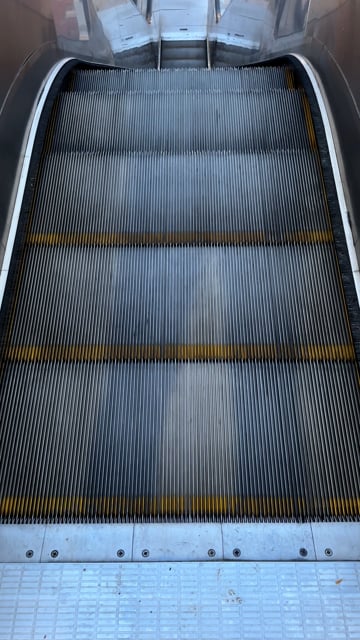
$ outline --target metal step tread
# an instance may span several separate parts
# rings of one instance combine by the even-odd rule
[[[119,234],[116,241],[109,238],[109,243],[134,243],[143,244],[197,242],[220,243],[245,241],[254,242],[310,240],[320,238],[331,229],[324,199],[323,186],[316,157],[310,149],[294,149],[269,153],[251,153],[247,154],[226,152],[178,154],[160,153],[89,153],[65,152],[51,153],[44,158],[35,202],[30,235],[30,243],[66,243],[66,234],[80,235],[93,234]]]
[[[106,151],[152,151],[233,150],[242,151],[299,148],[312,148],[311,132],[307,129],[304,96],[301,91],[276,91],[268,94],[249,92],[241,94],[237,93],[173,91],[162,93],[157,92],[93,93],[63,93],[59,95],[54,112],[53,132],[47,150]]]
[[[280,639],[343,640],[360,638],[360,562],[299,563],[295,562],[269,563],[252,562],[176,563],[163,562],[147,564],[96,563],[86,564],[0,564],[0,640],[39,640],[44,638],[82,640],[125,638],[168,640],[174,639],[203,640],[228,640],[254,638],[258,640]]]
[[[248,90],[269,91],[273,89],[286,89],[293,88],[291,71],[285,67],[256,67],[252,68],[219,70],[197,69],[147,70],[136,69],[132,70],[122,70],[118,69],[106,70],[99,70],[87,69],[74,71],[68,87],[68,91],[130,91],[139,90],[144,92],[157,90],[161,91],[174,89],[193,90],[234,90],[244,91]]]
[[[29,362],[8,364],[5,369],[2,397],[4,429],[1,453],[4,463],[0,508],[3,518],[13,521],[91,521],[144,519],[221,520],[228,518],[342,518],[359,514],[358,425],[360,421],[360,408],[358,400],[358,380],[354,363],[345,362],[279,363],[263,362],[207,363],[152,362],[148,363]]]
[[[335,251],[330,243],[282,246],[200,247],[156,247],[36,246],[28,248],[23,261],[22,281],[18,289],[17,306],[8,341],[9,346],[31,346],[54,345],[237,345],[289,345],[304,347],[318,345],[351,345],[352,340],[342,299]]]

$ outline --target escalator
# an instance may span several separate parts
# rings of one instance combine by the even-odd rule
[[[41,134],[43,141],[34,174],[29,178],[1,314],[1,364],[0,515],[2,523],[297,521],[360,520],[360,471],[358,466],[360,411],[359,375],[360,335],[359,311],[327,151],[314,101],[304,89],[297,73],[288,64],[238,69],[115,70],[74,67],[65,80]]]

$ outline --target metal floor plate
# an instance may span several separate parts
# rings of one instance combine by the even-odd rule
[[[48,565],[0,564],[0,640],[63,640],[131,638],[141,639],[236,639],[241,638],[268,639],[292,638],[331,639],[360,638],[360,563],[347,562],[311,563],[252,563],[219,562],[214,564],[204,563],[101,564],[64,564]]]

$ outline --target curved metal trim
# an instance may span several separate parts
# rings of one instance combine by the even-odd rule
[[[334,140],[335,135],[335,128],[331,125],[332,120],[330,108],[326,100],[325,95],[320,78],[311,63],[302,55],[292,53],[288,56],[294,58],[301,63],[311,83],[317,99],[324,127],[337,194],[347,245],[359,306],[360,306],[360,277],[359,264],[357,259],[353,237],[349,220],[349,211],[346,202],[346,198],[344,188],[345,178],[342,177],[339,165],[337,147]]]
[[[0,309],[2,304],[8,273],[15,240],[25,189],[33,150],[36,136],[42,112],[51,88],[58,74],[65,65],[75,59],[68,57],[55,64],[45,79],[38,93],[29,121],[20,156],[19,165],[22,161],[22,165],[16,189],[16,196],[3,262],[1,269],[0,280]]]

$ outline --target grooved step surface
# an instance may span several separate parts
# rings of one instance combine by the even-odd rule
[[[245,242],[277,242],[316,241],[329,232],[329,219],[324,201],[322,184],[314,154],[308,149],[255,154],[233,153],[228,152],[179,154],[173,153],[55,153],[45,157],[30,233],[33,242],[51,242],[51,234],[67,234],[119,234],[119,240],[129,234],[128,242],[171,242],[175,244],[190,240],[201,245],[201,237],[210,244],[243,237]]]
[[[229,151],[253,151],[309,147],[309,136],[306,127],[302,92],[277,90],[266,93],[256,93],[179,91],[168,92],[88,93],[63,93],[59,97],[55,113],[56,120],[50,148],[55,151],[173,151],[211,151],[225,149]]]
[[[74,72],[70,85],[71,91],[111,91],[115,92],[136,91],[196,90],[231,91],[268,91],[272,89],[288,89],[291,78],[284,67],[256,67],[258,68],[227,69],[225,74],[223,70],[191,69],[175,69],[171,71],[141,70],[109,70],[106,74],[101,70],[83,70]]]
[[[45,363],[7,364],[2,394],[4,428],[0,454],[4,462],[0,506],[3,516],[40,519],[55,518],[132,519],[138,517],[168,519],[184,518],[217,520],[226,517],[319,518],[338,517],[357,514],[360,476],[358,464],[360,405],[354,402],[358,388],[356,370],[352,363],[113,363]]]
[[[341,298],[341,293],[333,247],[326,244],[278,247],[165,247],[143,248],[51,247],[30,248],[25,256],[22,279],[9,341],[10,346],[73,345],[198,345],[290,345],[306,347],[316,345],[348,345],[351,341]]]
[[[0,565],[0,640],[21,640],[25,638],[61,640],[65,638],[95,640],[114,637],[165,640],[183,638],[198,640],[222,639],[227,640],[254,638],[258,639],[295,640],[307,638],[314,640],[341,640],[358,639],[360,635],[360,562],[335,562],[324,565],[313,563],[254,563],[210,563],[92,564],[24,565]]]

